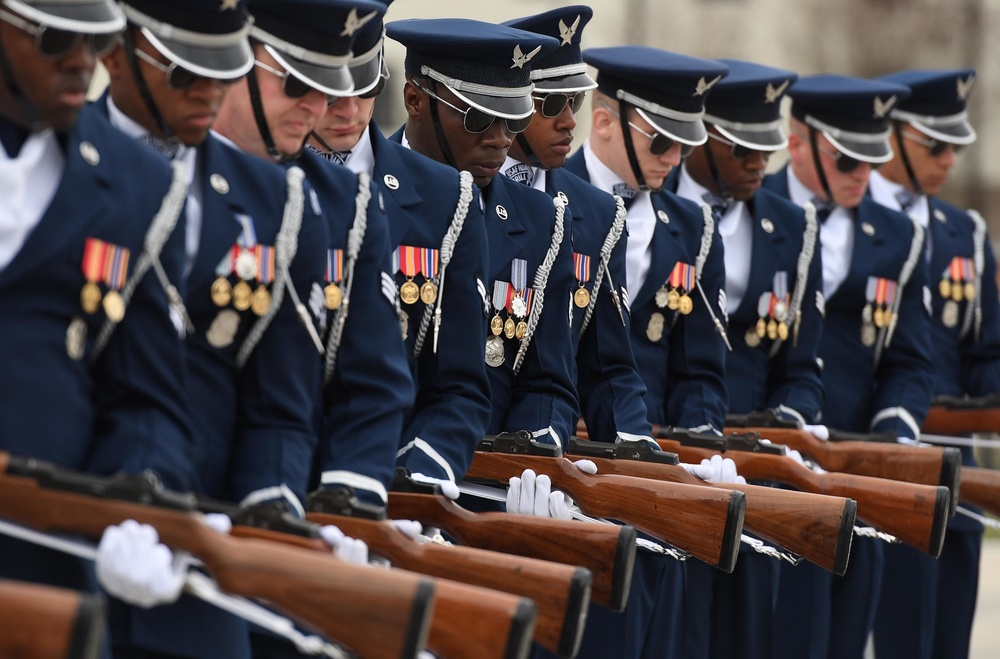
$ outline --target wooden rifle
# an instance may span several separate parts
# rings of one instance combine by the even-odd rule
[[[106,528],[129,519],[155,527],[162,543],[175,550],[186,551],[201,561],[222,590],[233,595],[266,601],[285,615],[366,657],[390,659],[415,657],[425,646],[433,604],[434,582],[403,571],[381,570],[351,565],[332,556],[272,542],[219,534],[205,524],[194,496],[163,490],[158,478],[150,472],[134,476],[100,477],[67,470],[46,462],[0,453],[0,517],[40,531],[80,534],[98,540]]]
[[[857,517],[908,544],[935,557],[941,552],[948,515],[949,494],[946,488],[843,473],[817,473],[787,457],[783,446],[762,444],[755,433],[722,437],[675,430],[671,434],[660,428],[658,432],[673,438],[657,440],[663,450],[677,452],[685,462],[696,462],[721,452],[736,463],[738,473],[751,480],[774,481],[803,491],[850,498],[857,502]]]
[[[963,466],[959,496],[960,500],[977,506],[994,515],[1000,515],[1000,472],[990,469]]]
[[[1000,431],[1000,396],[991,396],[976,398],[941,396],[933,400],[922,429],[928,433],[948,435],[961,435],[984,432],[996,433]]]
[[[102,648],[105,624],[105,601],[100,595],[79,593],[74,591],[37,584],[0,580],[0,657],[21,659],[97,659]]]
[[[857,506],[852,499],[745,484],[722,483],[714,484],[701,480],[676,463],[676,455],[655,450],[647,442],[612,443],[588,441],[571,438],[566,449],[567,455],[594,460],[599,473],[653,479],[743,492],[746,498],[745,529],[764,540],[790,551],[838,575],[844,575],[848,563]]]
[[[349,488],[333,488],[316,491],[309,497],[307,519],[315,523],[335,525],[348,535],[364,540],[372,552],[389,560],[395,567],[531,599],[537,608],[537,617],[534,629],[534,642],[561,657],[573,657],[579,652],[590,597],[591,573],[580,567],[470,547],[417,542],[400,531],[386,516],[384,508],[366,505],[354,498]],[[436,598],[439,607],[441,596],[439,587]]]
[[[477,449],[466,478],[505,482],[529,469],[549,477],[554,488],[568,493],[586,515],[619,520],[674,546],[726,572],[732,572],[737,558],[745,511],[745,497],[741,492],[716,490],[704,487],[652,481],[623,476],[583,473],[554,446],[537,443],[526,430],[485,437]]]

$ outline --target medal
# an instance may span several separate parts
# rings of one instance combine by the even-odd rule
[[[81,317],[77,316],[73,318],[67,329],[65,340],[65,346],[69,357],[75,361],[79,361],[84,356],[87,332],[87,325]]]
[[[214,280],[211,286],[210,293],[211,299],[216,306],[221,307],[228,306],[232,298],[232,288],[228,280],[223,275]]]
[[[503,332],[503,328],[504,324],[498,312],[490,321],[490,327],[491,333],[495,336],[499,336]]]
[[[755,331],[758,338],[762,339],[766,336],[767,332],[767,324],[763,317],[760,317],[757,322],[755,327]]]
[[[427,279],[420,288],[420,300],[425,304],[429,305],[434,303],[437,298],[437,287],[434,282]]]
[[[504,335],[509,339],[514,338],[516,331],[516,325],[514,321],[511,317],[508,317],[504,324]]]
[[[944,304],[941,317],[942,323],[945,327],[952,328],[956,326],[958,321],[959,311],[958,303],[948,299]]]
[[[773,318],[767,322],[766,329],[766,334],[769,339],[774,340],[777,338],[777,323]]]
[[[860,335],[861,343],[868,348],[874,345],[876,338],[876,331],[874,326],[865,322],[861,328]]]
[[[232,271],[242,280],[249,280],[255,278],[258,270],[257,258],[252,251],[258,243],[253,220],[249,215],[239,214],[235,217],[241,226],[241,231],[237,239],[237,243],[233,249]]]
[[[581,285],[575,292],[573,297],[574,303],[578,308],[585,308],[589,305],[591,297],[589,291]]]
[[[497,336],[491,336],[486,340],[485,357],[486,364],[492,367],[499,367],[504,363],[505,355],[503,340]]]
[[[573,297],[574,303],[578,308],[585,308],[589,305],[591,297],[589,291],[585,288],[585,283],[590,280],[590,256],[574,252],[574,267],[579,286],[575,292]]]
[[[103,307],[106,315],[112,322],[117,323],[121,321],[125,314],[125,304],[120,294],[115,290],[109,290],[103,300]]]
[[[87,282],[83,287],[81,291],[81,306],[84,312],[88,314],[92,314],[96,312],[100,304],[102,296],[99,286],[93,282]]]
[[[433,279],[436,279],[439,265],[439,250],[430,248],[420,248],[420,255],[422,266],[422,270],[426,280],[420,288],[420,298],[423,303],[427,305],[433,304],[437,300],[438,289]]]
[[[777,332],[778,338],[785,342],[788,338],[789,334],[789,330],[788,326],[784,321],[780,321],[777,325]]]
[[[240,281],[232,288],[233,302],[233,307],[239,311],[244,311],[250,308],[251,305],[252,291],[249,284],[245,281]]]
[[[253,293],[251,299],[251,308],[254,314],[258,316],[262,316],[266,314],[270,308],[271,304],[271,295],[266,287],[261,284]]]
[[[335,310],[339,308],[343,301],[343,294],[340,288],[336,283],[330,282],[324,287],[325,305],[328,310]]]
[[[758,339],[762,340],[767,335],[767,322],[765,319],[769,314],[773,295],[769,292],[763,292],[758,299],[757,307],[758,319],[755,324],[754,331]]]
[[[409,279],[400,286],[400,298],[403,303],[412,305],[420,298],[420,291],[418,286],[413,281]]]
[[[874,309],[873,316],[873,320],[875,327],[880,328],[885,327],[886,323],[885,324],[884,309],[880,306]]]
[[[527,305],[524,298],[519,292],[511,301],[510,306],[511,311],[516,317],[522,318],[526,315],[527,309]]]
[[[504,323],[500,315],[501,310],[505,310],[508,305],[509,298],[512,293],[510,283],[501,281],[495,281],[492,299],[493,308],[496,312],[490,323],[490,328],[491,332],[495,337],[499,337],[504,331]]]
[[[667,308],[673,311],[680,310],[682,297],[679,289],[684,285],[687,265],[679,261],[675,263],[668,280],[670,287],[667,300]]]
[[[234,269],[238,277],[243,280],[249,280],[255,278],[258,270],[258,266],[257,259],[249,249],[242,248],[238,250],[234,265]]]
[[[956,302],[961,302],[964,297],[964,286],[956,282],[951,288],[951,298]]]
[[[690,297],[686,294],[681,296],[679,302],[678,307],[681,314],[686,315],[690,314],[693,309],[693,303]]]
[[[209,344],[216,348],[224,348],[232,344],[239,326],[240,316],[234,311],[229,309],[219,311],[206,333],[206,338]]]
[[[517,323],[515,330],[515,339],[522,340],[525,336],[527,332],[527,324],[524,320]]]
[[[274,247],[259,244],[254,247],[255,259],[258,267],[256,275],[259,285],[252,295],[251,300],[251,310],[258,316],[264,316],[270,308],[272,300],[271,295],[267,287],[274,280],[274,267],[276,251]]]
[[[662,339],[665,322],[664,316],[658,312],[654,312],[650,317],[646,330],[646,337],[652,342],[657,342]]]
[[[99,307],[102,296],[101,290],[97,282],[102,281],[104,277],[106,258],[109,245],[104,241],[94,238],[86,238],[81,266],[86,282],[81,291],[80,297],[81,307],[86,314],[94,314]]]
[[[952,285],[949,279],[943,278],[939,283],[939,293],[942,298],[946,299],[950,298]]]
[[[966,300],[973,301],[976,294],[976,287],[974,283],[975,276],[974,273],[974,265],[972,259],[962,258],[962,268],[963,278],[965,282],[964,289],[964,296]]]
[[[668,292],[665,287],[661,286],[656,292],[654,296],[654,301],[657,307],[662,308],[660,309],[667,307],[668,303]]]
[[[747,345],[751,348],[755,348],[759,346],[761,342],[761,338],[758,334],[755,328],[749,327],[745,333],[744,338]]]
[[[420,298],[420,290],[417,284],[413,281],[416,275],[420,273],[421,266],[418,247],[400,245],[393,255],[393,269],[401,271],[407,280],[399,287],[401,301],[405,304],[412,305]]]
[[[680,305],[681,295],[677,290],[671,289],[667,294],[667,308],[674,311],[679,309]]]
[[[771,312],[772,317],[779,321],[785,321],[788,310],[788,277],[786,271],[778,271],[774,273],[772,289],[773,291],[773,308]]]

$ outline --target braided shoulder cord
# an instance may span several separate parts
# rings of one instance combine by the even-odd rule
[[[354,269],[367,229],[367,207],[371,199],[370,177],[366,172],[360,172],[357,177],[358,188],[355,200],[355,218],[347,236],[346,263],[342,305],[334,312],[325,353],[324,384],[330,381],[335,369],[344,327],[349,309],[350,295],[353,284]]]
[[[439,330],[441,319],[446,269],[453,255],[455,246],[463,228],[473,196],[473,178],[470,172],[461,171],[459,178],[459,196],[451,222],[442,241],[440,253],[438,292],[434,303],[425,307],[415,342],[414,351],[414,358],[419,358],[432,317],[434,321],[433,351],[436,355]]]
[[[796,282],[790,306],[786,318],[791,318],[793,326],[793,347],[796,345],[802,316],[801,307],[808,283],[808,276],[811,263],[814,257],[818,233],[818,225],[815,206],[810,202],[806,202],[804,209],[805,225],[802,249],[797,260],[796,271]],[[769,357],[775,357],[783,341],[779,338],[773,343],[769,353]]]
[[[542,263],[536,271],[533,283],[534,293],[534,299],[528,321],[527,331],[521,342],[513,364],[513,373],[517,376],[539,320],[543,308],[545,289],[550,272],[561,246],[564,236],[564,228],[565,204],[560,198],[554,198],[555,214],[554,226],[551,243]]]
[[[193,329],[181,296],[166,276],[159,259],[162,249],[172,233],[184,206],[188,191],[186,170],[182,162],[171,161],[172,179],[159,210],[151,222],[144,239],[144,248],[138,260],[134,271],[122,291],[123,308],[127,309],[136,289],[149,269],[153,267],[169,299],[171,306],[177,310],[185,320],[189,331]],[[100,330],[90,357],[90,364],[96,363],[109,341],[118,323],[107,318]]]
[[[722,338],[729,351],[733,351],[729,341],[726,330],[714,311],[701,284],[701,274],[710,251],[715,228],[712,209],[708,204],[702,203],[701,208],[703,215],[703,230],[699,252],[696,258],[695,283],[696,287],[700,293],[715,328]]]
[[[290,291],[300,317],[305,323],[322,353],[322,344],[319,340],[308,314],[297,298],[288,269],[297,251],[297,240],[302,221],[304,196],[302,184],[304,179],[304,171],[298,167],[291,167],[286,171],[287,197],[282,222],[275,243],[276,274],[272,287],[272,302],[266,314],[256,321],[237,353],[236,362],[238,368],[242,369],[276,315],[283,301],[286,288]]]
[[[978,342],[980,338],[982,315],[981,301],[982,295],[982,276],[985,266],[985,259],[984,252],[985,248],[986,226],[985,220],[978,211],[970,209],[968,213],[973,220],[975,227],[973,236],[975,277],[974,283],[976,292],[973,300],[967,305],[965,317],[960,335],[960,338],[964,339],[972,327],[974,332],[974,340]]]
[[[605,239],[600,252],[600,264],[594,281],[593,294],[587,307],[579,334],[582,337],[590,322],[605,273],[609,267],[611,252],[617,244],[624,230],[627,213],[622,198],[615,195],[616,210],[614,219],[610,230]]]
[[[893,303],[892,314],[888,327],[881,330],[885,339],[877,344],[874,365],[878,366],[882,353],[889,348],[894,331],[898,320],[899,310],[902,301],[904,289],[914,270],[923,251],[924,229],[919,223],[911,218],[914,234],[912,239],[908,256],[902,267],[898,284],[896,297]]]

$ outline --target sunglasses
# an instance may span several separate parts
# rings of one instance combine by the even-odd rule
[[[657,156],[663,155],[671,149],[679,142],[658,132],[652,135],[630,121],[627,124],[633,129],[650,140],[649,146],[649,150],[652,155]],[[696,146],[683,143],[680,143],[680,149],[681,157],[686,158],[692,154]],[[620,119],[621,115],[615,110],[606,104],[599,101],[604,108]]]
[[[709,132],[707,137],[730,147],[730,155],[735,160],[741,161],[746,159],[755,153],[760,154],[766,161],[772,154],[768,151],[755,150],[713,133]]]
[[[189,88],[202,77],[180,66],[175,63],[165,64],[159,61],[149,54],[135,47],[134,53],[142,60],[165,74],[168,86],[175,90],[183,90]]]
[[[963,150],[966,145],[952,143],[930,138],[925,139],[908,131],[902,131],[903,138],[913,141],[926,147],[930,156],[935,158],[940,156],[950,147],[956,156]]]
[[[415,80],[410,80],[415,86],[429,96],[453,109],[457,112],[464,115],[464,129],[471,134],[480,134],[488,130],[498,117],[473,107],[462,109],[447,101],[423,86]],[[526,130],[530,123],[532,115],[518,119],[504,118],[506,132],[512,134],[517,134]]]
[[[854,171],[862,164],[868,164],[872,170],[878,169],[883,163],[874,163],[863,161],[857,159],[846,155],[839,151],[829,149],[821,145],[817,145],[819,150],[834,160],[837,171],[846,174]]]
[[[90,52],[97,56],[102,56],[111,51],[118,41],[118,32],[93,34],[68,31],[28,22],[13,14],[0,9],[0,19],[33,36],[35,40],[35,46],[40,55],[49,59],[59,59],[67,56],[75,50],[79,43],[83,40]]]
[[[254,65],[274,75],[283,79],[282,86],[282,90],[286,97],[294,99],[302,98],[315,89],[310,84],[299,78],[289,71],[281,71],[258,60],[254,60]],[[328,107],[334,103],[337,97],[326,95],[326,104]]]
[[[560,115],[569,103],[573,115],[577,114],[583,107],[586,95],[586,91],[582,91],[570,94],[564,93],[550,93],[540,96],[532,96],[533,100],[541,102],[541,112],[544,118],[554,118]]]

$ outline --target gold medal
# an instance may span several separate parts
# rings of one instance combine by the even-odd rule
[[[403,303],[408,304],[413,304],[420,298],[420,288],[410,279],[409,279],[400,286],[400,298]]]
[[[328,310],[335,310],[339,308],[343,301],[343,294],[339,286],[335,283],[331,282],[324,288],[325,300],[325,305]]]
[[[755,327],[756,335],[757,333],[758,338],[762,339],[766,336],[767,330],[767,323],[763,317],[759,317]]]
[[[573,297],[575,305],[579,308],[585,308],[589,305],[591,297],[589,292],[582,284],[575,292]]]
[[[244,311],[250,308],[252,301],[252,291],[249,284],[245,281],[240,281],[232,288],[233,302],[234,308],[240,311]]]
[[[87,332],[87,325],[81,317],[77,316],[73,318],[67,329],[65,340],[65,346],[69,357],[75,361],[79,361],[84,356]]]
[[[942,298],[946,299],[950,298],[951,294],[952,285],[950,280],[944,277],[939,283],[939,293]]]
[[[787,324],[783,320],[777,324],[777,332],[778,338],[785,342],[788,338],[789,334],[789,329]]]
[[[504,362],[505,356],[505,352],[503,340],[498,336],[491,336],[486,340],[485,356],[485,360],[488,365],[495,368],[501,366]]]
[[[680,307],[681,301],[681,296],[676,289],[671,289],[667,295],[667,307],[671,310],[676,310]]]
[[[514,338],[516,331],[516,325],[514,321],[511,317],[508,317],[504,324],[504,335],[509,339]]]
[[[964,287],[960,284],[956,282],[951,288],[951,298],[956,302],[962,302],[964,295]]]
[[[690,314],[693,309],[693,303],[690,297],[686,294],[680,297],[678,305],[680,313],[684,315]]]
[[[652,342],[657,342],[661,340],[663,333],[665,323],[665,319],[663,315],[655,311],[650,317],[650,319],[646,329],[647,338]]]
[[[515,330],[515,338],[519,340],[523,339],[525,337],[527,330],[527,324],[524,320],[517,323]]]
[[[121,296],[117,291],[112,289],[105,294],[103,301],[103,308],[108,319],[115,323],[121,322],[125,314],[125,305]]]
[[[429,280],[426,280],[420,289],[420,298],[423,303],[429,305],[434,303],[437,298],[438,289],[435,283]]]
[[[96,312],[100,304],[102,296],[99,286],[93,282],[87,282],[81,290],[81,306],[85,313],[92,314]]]
[[[974,300],[976,294],[976,290],[975,286],[973,282],[965,282],[964,292],[965,298],[970,301]]]
[[[498,312],[490,321],[490,327],[491,333],[495,336],[499,336],[503,332],[504,324]]]
[[[216,306],[221,307],[228,306],[232,298],[232,288],[228,280],[224,277],[219,276],[211,285],[210,294],[211,299]]]
[[[777,323],[773,318],[767,322],[766,331],[767,337],[771,340],[775,340],[777,337]]]
[[[656,291],[654,298],[655,303],[659,308],[663,308],[667,306],[669,301],[669,295],[667,290],[663,287],[662,287]]]
[[[959,311],[958,303],[948,299],[944,304],[941,317],[942,323],[945,327],[952,328],[956,326],[958,321]]]
[[[886,323],[885,316],[885,310],[880,306],[874,309],[873,316],[873,322],[875,326],[879,328],[885,327]]]
[[[265,286],[261,285],[252,293],[251,304],[251,308],[254,314],[261,316],[265,315],[268,311],[271,305],[271,295]]]
[[[746,330],[744,338],[746,343],[750,348],[755,348],[759,346],[761,342],[761,338],[758,334],[756,328],[751,327]]]
[[[870,347],[874,345],[876,338],[876,329],[872,324],[864,323],[861,328],[860,335],[861,343],[866,347]]]

